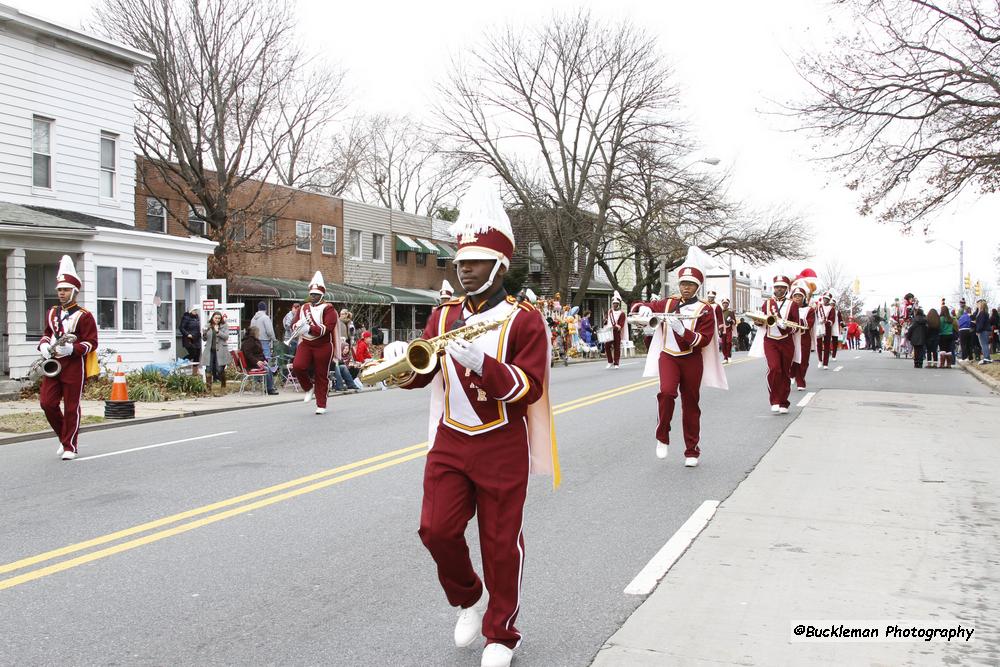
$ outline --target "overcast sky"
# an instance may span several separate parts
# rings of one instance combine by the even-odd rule
[[[615,19],[627,17],[657,36],[662,50],[675,69],[684,107],[703,149],[696,157],[718,157],[733,174],[733,193],[753,205],[786,204],[803,213],[814,231],[811,258],[804,262],[784,262],[752,271],[768,280],[775,270],[792,274],[809,265],[821,275],[829,262],[839,262],[847,276],[859,278],[865,300],[872,306],[912,290],[926,305],[954,293],[959,283],[958,251],[943,244],[965,242],[965,270],[999,293],[994,258],[998,241],[996,218],[1000,211],[997,195],[956,204],[930,222],[929,236],[942,241],[928,244],[920,231],[909,238],[856,213],[856,197],[824,163],[810,160],[810,140],[789,130],[785,121],[761,111],[775,110],[771,100],[791,100],[804,89],[789,59],[799,52],[828,42],[838,18],[831,3],[815,0],[668,2],[528,0],[509,0],[499,3],[385,1],[335,4],[324,0],[299,0],[300,28],[307,47],[346,67],[358,110],[423,115],[432,100],[434,83],[445,78],[450,56],[473,44],[491,26],[509,23],[526,24],[547,19],[554,11],[572,11],[585,6],[597,17]],[[46,0],[42,3],[4,0],[20,8],[76,27],[89,17],[96,0]]]

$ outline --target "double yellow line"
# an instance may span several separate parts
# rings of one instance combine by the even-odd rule
[[[0,590],[4,590],[199,528],[235,516],[281,502],[426,456],[428,443],[424,441],[420,443],[309,475],[217,502],[32,556],[0,566],[1,575],[114,542],[118,543],[40,568],[0,580]],[[555,406],[553,412],[558,415],[655,385],[659,380],[651,379],[596,393]],[[152,531],[156,531],[122,542],[117,541]]]

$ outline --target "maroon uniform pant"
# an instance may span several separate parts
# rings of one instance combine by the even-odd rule
[[[621,330],[615,330],[613,339],[610,343],[605,343],[605,350],[607,358],[607,363],[617,365],[620,363],[621,344]]]
[[[794,355],[794,338],[790,334],[782,339],[764,338],[764,352],[768,368],[767,375],[770,405],[778,405],[782,407],[789,407],[790,382]]]
[[[696,350],[684,357],[674,357],[664,352],[660,352],[658,364],[659,368],[658,418],[656,437],[659,442],[669,444],[670,425],[677,397],[680,393],[682,414],[682,427],[685,445],[685,457],[699,457],[700,423],[700,389],[703,372],[703,358],[700,350]]]
[[[84,365],[82,357],[75,356],[61,359],[62,369],[59,375],[53,378],[45,377],[42,381],[40,391],[40,404],[49,424],[65,449],[73,452],[77,451],[81,415],[80,404],[84,383]],[[60,400],[63,404],[63,409],[60,408]]]
[[[834,347],[837,343],[837,339],[831,334],[826,334],[819,340],[819,363],[824,366],[828,365],[832,354],[834,359],[836,356]]]
[[[809,365],[809,360],[812,351],[811,346],[811,338],[808,332],[800,337],[800,363],[793,362],[792,366],[791,375],[796,381],[797,387],[806,388],[806,375]]]
[[[315,396],[317,407],[325,408],[327,404],[327,399],[329,384],[329,372],[333,351],[333,345],[327,338],[317,342],[309,341],[303,341],[298,345],[293,362],[293,372],[299,383],[305,391],[315,388]]]
[[[529,462],[526,426],[523,420],[479,436],[467,436],[440,424],[426,463],[419,535],[437,565],[438,577],[449,604],[466,608],[476,603],[483,594],[483,584],[473,567],[465,534],[468,522],[477,515],[483,572],[490,597],[481,628],[488,643],[501,643],[513,649],[522,638],[515,625],[520,605],[520,592],[525,550],[522,532],[522,516],[527,487]]]
[[[731,359],[732,349],[733,333],[730,327],[721,337],[721,351],[725,360]]]

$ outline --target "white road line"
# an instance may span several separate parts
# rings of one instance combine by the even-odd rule
[[[118,455],[128,453],[171,445],[223,436],[235,433],[235,430],[217,433],[200,436],[139,447],[97,455],[78,458],[77,461],[88,461],[110,456]]]
[[[843,366],[838,366],[834,369],[834,372],[838,372],[838,371],[842,370]]]
[[[702,504],[646,565],[623,591],[626,595],[647,595],[653,590],[659,581],[704,528],[716,511],[720,501],[708,500]]]
[[[807,392],[797,404],[797,407],[803,407],[807,405],[811,400],[815,396],[816,392]]]
[[[856,357],[852,357],[856,360],[862,358],[859,356],[854,356]]]

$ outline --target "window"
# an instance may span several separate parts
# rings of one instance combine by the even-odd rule
[[[571,243],[570,262],[570,271],[574,272],[578,271],[579,263],[579,245],[574,241]]]
[[[116,168],[117,160],[117,135],[102,132],[100,140],[100,198],[115,199],[117,195],[117,172]]]
[[[45,327],[45,319],[48,309],[58,304],[55,287],[55,278],[58,269],[56,264],[49,265],[26,265],[25,270],[27,321],[26,332],[28,336],[42,337]]]
[[[172,274],[168,272],[156,272],[156,290],[154,296],[154,304],[157,310],[157,331],[170,331],[173,329],[172,278]]]
[[[406,265],[408,262],[408,251],[402,250],[396,250],[396,264],[401,265]]]
[[[327,255],[336,255],[337,249],[337,231],[336,227],[323,225],[321,229],[322,239],[322,254]]]
[[[141,329],[141,269],[122,269],[122,330],[137,331]]]
[[[417,252],[419,253],[415,253],[416,263],[417,266],[426,266],[427,262],[427,253]]]
[[[32,152],[32,175],[34,187],[52,189],[52,181],[52,120],[34,116],[33,121]]]
[[[303,251],[311,251],[311,222],[296,221],[295,231],[296,235],[296,250]]]
[[[206,236],[205,208],[201,206],[189,207],[187,226],[191,235]]]
[[[375,262],[384,262],[384,235],[380,234],[372,234],[372,260]]]
[[[147,197],[146,202],[146,213],[147,227],[148,231],[154,232],[165,233],[167,229],[166,224],[166,210],[162,201],[152,197]]]
[[[349,252],[351,259],[356,259],[358,260],[362,259],[362,238],[360,230],[351,230],[349,240]]]
[[[261,246],[272,246],[274,245],[277,232],[277,217],[268,215],[264,217],[261,224]]]
[[[117,319],[116,315],[118,294],[117,283],[117,267],[97,267],[97,322],[99,329],[117,329]]]
[[[437,268],[442,269],[447,269],[448,257],[442,253],[437,254],[436,262]]]
[[[544,262],[544,253],[541,244],[537,242],[530,242],[528,251],[529,259],[529,272],[539,272],[543,270]]]

